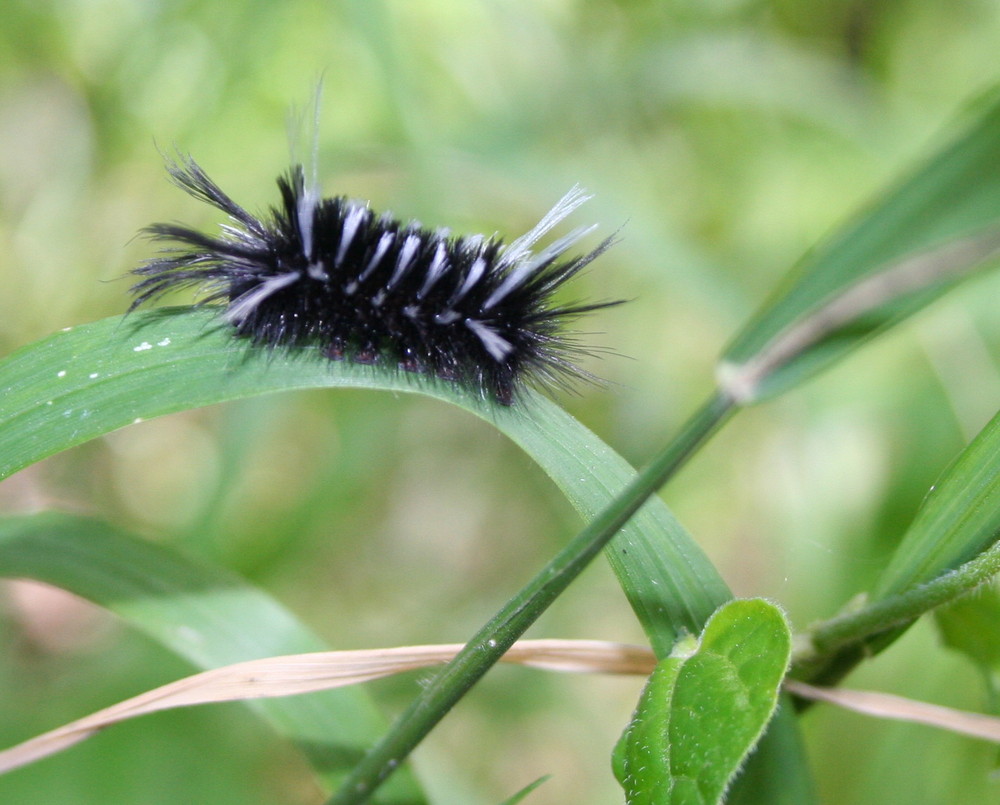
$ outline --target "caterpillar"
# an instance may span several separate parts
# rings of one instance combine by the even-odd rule
[[[318,347],[328,359],[385,364],[459,383],[480,396],[510,406],[526,384],[546,391],[575,388],[575,380],[596,380],[573,361],[588,351],[563,330],[563,323],[591,311],[620,303],[553,304],[554,293],[613,244],[613,235],[587,253],[564,260],[567,251],[597,226],[579,227],[536,252],[534,245],[589,198],[578,186],[571,189],[529,232],[505,245],[499,238],[479,235],[453,237],[447,229],[433,230],[372,211],[368,205],[343,197],[321,198],[316,187],[307,185],[301,164],[277,179],[282,203],[258,218],[234,202],[189,155],[166,162],[172,181],[187,193],[227,214],[229,220],[217,238],[180,225],[157,223],[144,230],[153,240],[170,244],[131,273],[140,278],[133,286],[131,310],[178,288],[196,287],[200,304],[220,304],[222,319],[253,344],[273,348]]]

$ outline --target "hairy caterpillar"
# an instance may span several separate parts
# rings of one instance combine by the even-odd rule
[[[174,224],[155,224],[146,229],[153,239],[174,244],[132,272],[142,278],[132,287],[134,308],[179,287],[198,286],[203,304],[222,303],[224,320],[255,344],[271,347],[319,347],[328,358],[387,364],[457,382],[509,406],[524,383],[545,389],[570,388],[576,379],[595,379],[575,365],[573,358],[587,351],[561,331],[564,321],[619,302],[555,305],[552,294],[611,245],[613,235],[586,254],[563,260],[564,253],[597,226],[578,228],[536,252],[535,244],[590,197],[575,186],[526,234],[508,244],[480,235],[454,237],[446,230],[434,230],[373,212],[367,205],[343,197],[321,198],[315,186],[307,186],[301,165],[277,180],[282,202],[265,217],[255,217],[233,201],[189,156],[167,164],[173,181],[192,196],[214,206],[230,217],[217,238]]]

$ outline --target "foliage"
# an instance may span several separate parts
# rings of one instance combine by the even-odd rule
[[[169,651],[200,667],[330,643],[382,645],[467,639],[507,595],[528,616],[503,634],[511,639],[546,609],[555,590],[542,580],[515,594],[535,568],[612,537],[614,524],[698,452],[665,494],[687,528],[654,496],[605,552],[618,579],[588,572],[543,617],[545,631],[648,641],[664,659],[687,641],[709,641],[708,617],[735,592],[778,601],[800,627],[792,675],[830,683],[848,674],[894,692],[982,710],[978,688],[953,682],[996,665],[978,626],[996,606],[993,594],[964,599],[906,633],[914,618],[984,580],[973,565],[995,542],[997,331],[992,274],[953,286],[991,254],[1000,207],[1000,106],[994,101],[996,9],[921,1],[890,8],[818,3],[806,15],[789,3],[593,4],[301,3],[291,13],[266,4],[124,4],[107,1],[52,9],[15,3],[0,34],[0,120],[8,155],[0,185],[0,229],[8,256],[0,268],[0,465],[9,477],[0,488],[0,575],[41,579],[95,601],[154,639],[150,643],[77,604],[58,604],[50,621],[34,587],[10,585],[0,638],[4,745],[185,672]],[[151,138],[194,152],[235,195],[270,203],[270,177],[285,166],[283,116],[326,69],[322,164],[337,174],[324,186],[457,231],[521,230],[577,180],[595,192],[603,220],[624,225],[621,242],[580,280],[583,297],[636,299],[595,319],[617,353],[588,367],[614,384],[561,407],[542,398],[511,412],[395,372],[243,350],[196,311],[121,318],[125,288],[116,279],[150,251],[131,236],[147,222],[187,216],[161,176]],[[0,778],[0,800],[68,802],[319,801],[385,728],[367,694],[352,691],[256,708],[304,751],[293,753],[243,715],[218,710],[147,718],[134,734],[124,725],[63,756]],[[433,762],[390,778],[381,801],[462,801],[585,802],[620,797],[606,760],[640,692],[630,682],[570,695],[511,670],[485,677],[466,706],[428,739]],[[990,750],[921,728],[894,728],[815,707],[798,717],[784,705],[731,791],[730,802],[807,801],[814,783],[801,754],[803,738],[822,801],[984,800]],[[930,264],[930,281],[896,285],[804,339],[795,326],[817,321],[867,280],[917,276]],[[707,801],[725,786],[758,731],[731,743]],[[415,696],[412,680],[374,689],[388,709]],[[750,318],[781,265],[806,252],[789,277]],[[488,662],[447,681],[458,697],[488,668]],[[720,352],[719,393],[706,389],[707,368]],[[965,586],[933,586],[965,562]],[[681,416],[703,395],[713,400],[683,428]],[[948,291],[949,298],[900,328],[898,324]],[[954,653],[930,645],[937,623]],[[819,236],[860,207],[832,237]],[[333,387],[336,392],[271,393]]]

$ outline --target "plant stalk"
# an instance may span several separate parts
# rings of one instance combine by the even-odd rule
[[[644,468],[626,488],[569,543],[471,639],[457,656],[440,670],[383,737],[358,764],[326,805],[358,805],[367,801],[374,791],[399,765],[441,719],[535,621],[608,543],[633,514],[675,474],[691,455],[723,424],[734,409],[733,400],[717,393],[692,416],[671,443]]]
[[[875,636],[907,625],[922,615],[971,591],[1000,573],[1000,540],[985,551],[954,570],[947,572],[930,582],[920,585],[900,594],[871,603],[856,611],[842,614],[809,628],[807,646],[794,657],[793,665],[807,667],[822,663],[841,650]]]

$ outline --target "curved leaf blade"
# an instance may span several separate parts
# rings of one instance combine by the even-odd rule
[[[500,805],[516,805],[524,800],[535,790],[550,779],[551,775],[546,775],[537,779],[517,792],[511,797],[503,801]]]
[[[809,317],[842,292],[909,256],[985,230],[1000,218],[1000,103],[994,103],[962,134],[927,161],[820,248],[805,257],[782,286],[727,348],[718,372],[724,388],[728,378],[735,378],[788,330]],[[880,304],[808,346],[765,377],[744,398],[748,401],[774,396],[824,368],[877,333],[927,305],[955,283],[957,274],[918,290]]]
[[[290,354],[250,349],[219,327],[213,310],[185,308],[118,317],[75,327],[28,346],[0,362],[0,478],[51,454],[140,420],[233,399],[284,390],[342,386],[424,393],[456,404],[493,424],[533,457],[552,478],[586,520],[592,518],[622,490],[636,474],[627,462],[552,402],[533,393],[511,408],[484,403],[451,384],[390,369],[327,360],[309,350]],[[605,552],[656,652],[663,657],[679,633],[699,632],[707,617],[731,595],[713,566],[659,498],[654,497],[629,521]],[[782,776],[769,776],[767,785],[782,785]],[[783,731],[796,731],[789,721]]]
[[[255,658],[329,649],[273,599],[232,574],[191,561],[175,551],[139,540],[99,521],[71,515],[48,513],[0,519],[0,576],[36,579],[67,590],[114,612],[128,623],[200,668],[207,669]],[[306,696],[248,701],[248,705],[302,749],[326,784],[332,787],[339,783],[373,740],[386,728],[383,720],[363,690],[346,688]],[[375,799],[389,805],[410,805],[424,801],[410,772],[404,769]]]
[[[594,517],[634,476],[634,470],[610,448],[548,399],[529,392],[518,405],[507,407],[480,400],[453,384],[389,368],[329,361],[316,351],[276,352],[250,348],[219,326],[213,310],[176,309],[108,319],[73,328],[23,348],[0,363],[0,478],[49,455],[140,420],[228,400],[284,390],[324,387],[357,387],[423,393],[455,404],[490,422],[530,454],[563,491],[585,519]],[[711,563],[661,501],[652,498],[618,536],[608,555],[656,650],[666,652],[678,632],[698,630],[714,609],[731,595]]]
[[[952,465],[930,491],[872,592],[873,599],[886,598],[927,582],[977,556],[1000,538],[1000,414],[998,414],[959,455]]]

